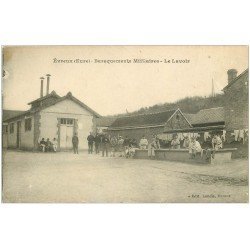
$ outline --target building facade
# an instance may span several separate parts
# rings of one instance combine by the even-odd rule
[[[48,137],[51,141],[56,138],[58,145],[58,150],[68,150],[72,148],[72,138],[75,133],[78,135],[79,141],[79,149],[88,149],[87,138],[90,132],[96,132],[96,119],[101,116],[91,109],[89,107],[73,96],[71,92],[61,98],[54,90],[49,94],[47,90],[47,95],[39,98],[29,103],[31,106],[29,110],[21,112],[21,111],[9,117],[3,119],[3,136],[4,146],[8,148],[14,148],[28,150],[39,150],[39,143],[43,137],[46,141]]]

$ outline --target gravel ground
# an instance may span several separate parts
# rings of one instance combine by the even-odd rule
[[[88,155],[85,151],[76,156],[70,152],[52,153],[38,153],[15,151],[5,151],[3,154],[3,193],[2,198],[3,202],[43,202],[47,203],[54,202],[60,203],[79,202],[105,203],[106,202],[126,203],[131,202],[136,203],[141,202],[145,203],[152,202],[242,202],[248,202],[248,160],[234,160],[228,164],[215,166],[209,165],[196,165],[174,162],[147,160],[137,160],[133,159],[102,157],[99,155]]]

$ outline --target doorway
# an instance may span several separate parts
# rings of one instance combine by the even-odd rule
[[[72,143],[72,139],[74,131],[74,121],[73,119],[65,118],[61,118],[60,129],[60,149],[67,150],[69,150],[73,148]]]

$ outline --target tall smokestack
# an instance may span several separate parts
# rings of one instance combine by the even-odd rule
[[[40,97],[43,97],[43,85],[44,77],[40,77],[41,81],[40,95]]]
[[[228,77],[228,83],[229,83],[234,79],[237,77],[237,73],[238,73],[236,69],[230,69],[227,71]]]
[[[47,88],[46,95],[50,94],[49,93],[49,90],[50,78],[51,75],[49,74],[45,75],[47,76]]]

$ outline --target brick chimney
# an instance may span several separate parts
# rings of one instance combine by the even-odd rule
[[[40,97],[43,97],[43,85],[44,77],[40,77],[41,81],[40,95]]]
[[[47,79],[47,86],[46,95],[48,95],[49,94],[49,90],[50,78],[51,75],[49,74],[46,75]]]
[[[234,79],[237,77],[237,73],[238,73],[236,69],[230,69],[227,71],[228,77],[228,84]]]

